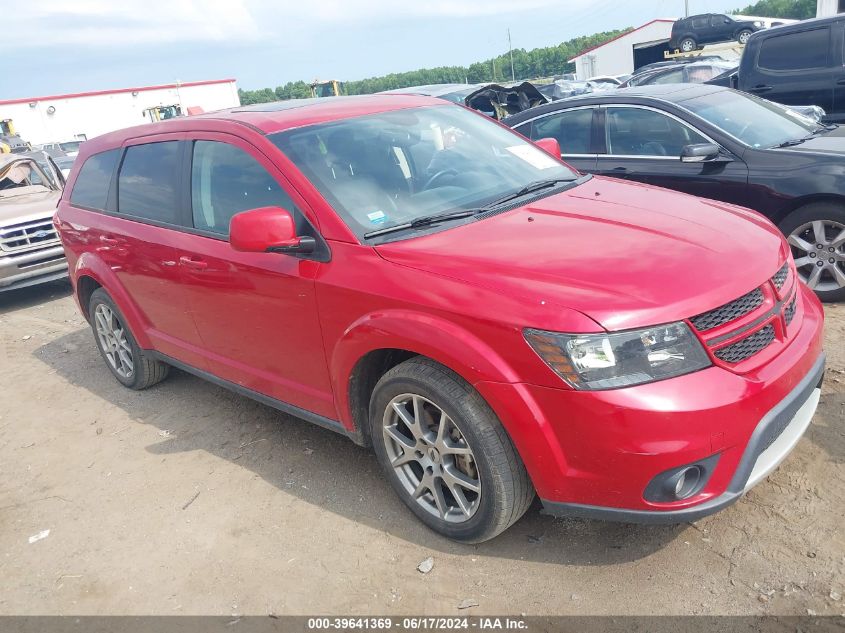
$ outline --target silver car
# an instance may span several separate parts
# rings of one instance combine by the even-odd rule
[[[0,292],[64,278],[67,274],[67,264],[62,247],[52,222],[52,216],[62,192],[64,179],[49,157],[43,153],[24,154],[0,154]]]

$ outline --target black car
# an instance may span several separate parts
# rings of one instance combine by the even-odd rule
[[[753,33],[761,29],[765,28],[765,24],[761,21],[723,14],[701,14],[679,19],[673,25],[669,45],[670,49],[675,49],[685,52],[691,52],[707,44],[730,41],[734,40],[744,45]]]
[[[736,74],[725,78],[714,78],[714,84],[728,79],[731,87],[789,105],[816,105],[826,110],[828,121],[845,122],[845,41],[845,15],[841,14],[833,17],[807,20],[762,31],[750,38],[744,51]]]
[[[506,118],[503,122],[531,139],[556,138],[565,160],[581,171],[648,183],[747,207],[767,215],[788,237],[800,276],[826,301],[845,300],[845,128],[822,125],[778,105],[746,93],[706,84],[672,84],[623,89],[556,101]]]

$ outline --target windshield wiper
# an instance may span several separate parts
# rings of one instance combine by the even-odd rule
[[[574,182],[579,179],[567,178],[554,178],[531,182],[518,190],[507,194],[481,207],[470,209],[462,209],[449,212],[423,216],[412,221],[377,230],[364,234],[365,239],[403,230],[420,228],[433,225],[442,222],[470,217],[492,210],[502,204],[534,192],[552,187],[562,182]]]
[[[505,203],[519,198],[530,193],[538,191],[552,187],[562,182],[572,182],[578,179],[568,178],[554,178],[550,179],[540,180],[531,182],[515,192],[512,192],[489,203],[478,209],[477,211],[482,212],[491,210]]]
[[[772,147],[774,148],[780,148],[794,146],[805,142],[825,133],[835,130],[838,126],[834,125],[830,126],[821,125],[814,129],[813,132],[801,138],[795,139],[789,139]]]
[[[442,222],[474,216],[481,211],[478,209],[462,209],[446,213],[442,213],[419,217],[412,221],[377,230],[364,234],[364,238],[369,238],[397,231],[420,228],[433,225]]]

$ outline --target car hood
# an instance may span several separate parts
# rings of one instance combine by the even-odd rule
[[[828,155],[845,155],[845,126],[840,126],[833,130],[824,134],[810,139],[798,145],[783,148],[779,148],[775,151],[782,151],[806,153],[812,153]]]
[[[648,186],[596,177],[572,189],[507,212],[428,235],[376,246],[376,251],[388,261],[530,301],[544,302],[584,313],[610,331],[657,324],[687,318],[729,302],[765,282],[777,271],[786,255],[785,241],[775,227],[760,215],[742,208]]]
[[[61,196],[61,191],[46,190],[42,187],[25,187],[33,193],[24,193],[10,197],[0,197],[0,227],[51,217],[55,211],[58,201]]]

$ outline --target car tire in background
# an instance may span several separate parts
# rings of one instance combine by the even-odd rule
[[[819,202],[809,204],[790,213],[778,226],[787,238],[800,277],[817,295],[824,302],[835,302],[845,300],[845,205],[828,202]]]
[[[145,389],[161,381],[167,376],[169,369],[168,365],[150,357],[138,345],[135,338],[126,324],[126,320],[108,293],[103,288],[99,288],[92,293],[88,308],[89,318],[98,349],[109,370],[122,385],[135,390]]]
[[[697,50],[698,46],[696,41],[691,37],[685,37],[680,41],[679,48],[681,52],[691,52]]]
[[[745,45],[752,33],[752,31],[748,29],[742,29],[737,35],[737,40],[740,44]]]
[[[465,543],[477,543],[491,539],[517,521],[529,507],[535,494],[526,470],[509,437],[494,413],[477,391],[452,371],[428,359],[417,357],[406,361],[386,372],[377,383],[370,401],[371,436],[377,457],[387,478],[401,499],[422,522],[443,536]]]

